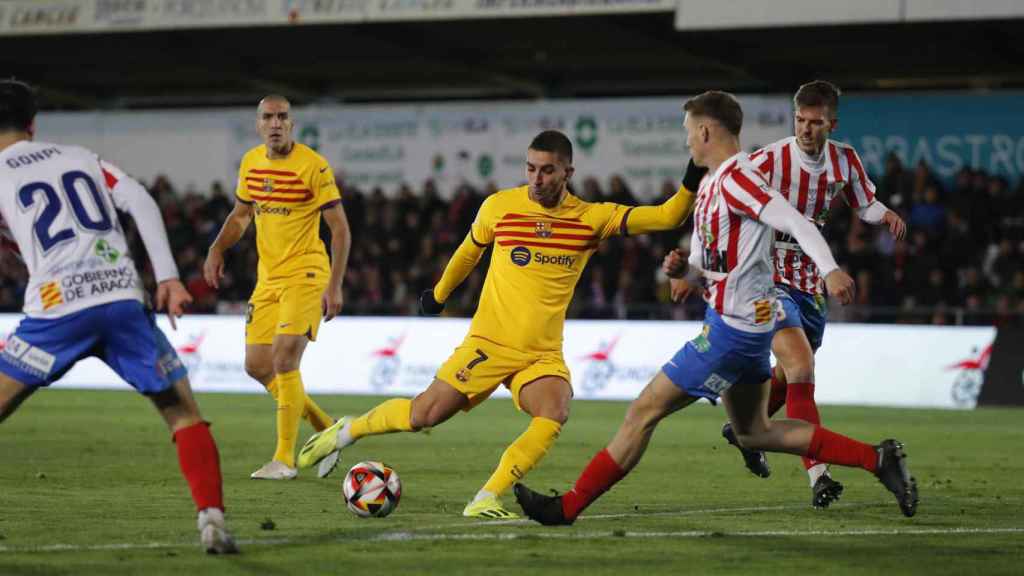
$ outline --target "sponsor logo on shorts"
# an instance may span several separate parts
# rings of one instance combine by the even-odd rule
[[[814,294],[814,304],[817,310],[821,314],[826,314],[827,310],[827,301],[823,294]]]
[[[531,259],[532,254],[528,248],[522,246],[518,246],[511,251],[510,256],[512,262],[521,267],[527,266]]]
[[[7,340],[2,354],[8,361],[25,371],[39,377],[47,377],[51,372],[56,360],[55,356],[26,342],[17,336],[13,336]]]
[[[13,358],[19,358],[31,347],[27,342],[16,336],[11,336],[7,341],[4,350],[4,354]]]
[[[184,365],[182,361],[178,356],[178,355],[172,352],[173,353],[168,353],[162,356],[158,359],[158,369],[161,375],[165,378],[175,371],[183,367]]]
[[[715,373],[711,373],[705,381],[702,386],[706,389],[714,393],[719,395],[730,387],[732,383]]]
[[[711,328],[710,325],[704,324],[700,334],[690,342],[699,353],[705,353],[710,349],[711,345],[709,340],[709,336]]]
[[[470,371],[465,368],[461,368],[455,373],[456,379],[463,383],[467,383],[470,378]]]

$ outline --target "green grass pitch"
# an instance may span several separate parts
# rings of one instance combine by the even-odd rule
[[[42,390],[0,427],[0,575],[68,574],[261,574],[654,574],[1021,574],[1024,569],[1024,431],[1024,411],[1008,409],[965,411],[908,410],[822,406],[822,420],[833,429],[873,443],[890,436],[904,441],[922,498],[916,518],[903,518],[894,500],[873,477],[857,469],[833,468],[833,475],[847,486],[843,499],[829,510],[812,510],[806,476],[796,456],[769,455],[773,476],[759,480],[745,471],[737,452],[719,437],[723,411],[700,404],[664,420],[640,466],[568,528],[546,528],[523,521],[481,522],[460,517],[464,504],[485,481],[505,446],[525,428],[528,419],[507,400],[491,400],[426,434],[369,437],[343,453],[341,466],[330,479],[320,480],[309,470],[290,482],[251,481],[247,476],[272,456],[275,439],[273,402],[265,395],[200,394],[199,401],[220,446],[229,523],[244,552],[236,557],[206,557],[199,548],[193,508],[168,435],[150,403],[133,392]],[[590,457],[608,441],[624,415],[626,403],[579,401],[557,444],[526,482],[535,489],[567,489]],[[385,519],[358,519],[343,508],[339,484],[348,466],[364,458],[382,460],[395,468],[403,481],[403,496],[397,511]],[[361,413],[381,398],[323,396],[316,398],[333,415]],[[304,423],[300,442],[311,432]],[[518,510],[510,493],[505,503]]]

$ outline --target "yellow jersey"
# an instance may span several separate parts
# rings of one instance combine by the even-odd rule
[[[493,243],[490,265],[469,333],[524,352],[541,352],[561,349],[564,320],[578,280],[587,262],[601,241],[617,233],[629,207],[612,203],[589,203],[569,194],[557,208],[547,209],[529,198],[528,186],[499,191],[487,198],[479,210],[468,239],[481,248]],[[443,301],[449,294],[436,294]]]
[[[311,148],[296,142],[287,157],[279,159],[268,159],[265,145],[256,146],[245,154],[240,165],[236,196],[239,201],[253,205],[255,214],[257,249],[259,260],[257,282],[269,282],[321,276],[325,281],[330,271],[328,256],[319,235],[321,211],[341,201],[341,196],[328,161]]]

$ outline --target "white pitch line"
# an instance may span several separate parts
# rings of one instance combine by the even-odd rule
[[[988,530],[992,533],[1014,533],[1024,531],[1022,528],[945,528],[932,532],[922,531],[927,529],[902,529],[870,531],[809,531],[793,532],[779,531],[722,533],[694,531],[672,532],[628,532],[623,530],[555,533],[503,533],[435,534],[423,533],[448,529],[535,525],[528,519],[469,521],[421,526],[363,536],[343,535],[338,541],[356,539],[367,541],[450,540],[508,540],[520,538],[580,539],[614,537],[651,538],[691,538],[715,536],[796,536],[924,534],[968,534]],[[577,521],[661,517],[681,517],[694,515],[774,512],[805,509],[806,505],[787,505],[714,508],[650,512],[634,512],[580,516]],[[0,545],[0,553],[20,553],[133,550],[195,547],[192,541],[176,542],[116,543],[87,545],[55,544],[22,547]],[[294,538],[293,537],[239,540],[240,546],[277,546],[310,542],[308,537]],[[882,506],[882,501],[837,503],[831,507],[849,509]]]
[[[701,509],[662,511],[643,511],[609,514],[592,514],[579,516],[577,521],[634,518],[667,517],[678,517],[708,514],[720,514],[772,512],[795,510],[805,510],[809,507],[805,504],[792,505],[759,506]],[[469,521],[433,525],[411,528],[407,531],[425,531],[467,527],[533,525],[532,520],[521,518],[521,519]],[[844,503],[832,504],[831,509],[848,509],[873,507],[887,505],[887,503],[878,502]]]
[[[794,537],[817,536],[894,536],[994,534],[1013,533],[1024,533],[1024,528],[963,528],[905,529],[896,528],[890,529],[850,530],[760,531],[723,532],[719,531],[599,531],[577,532],[506,533],[417,534],[410,532],[398,532],[383,534],[365,539],[371,541],[417,541],[470,540],[474,541],[495,540],[505,541],[522,539],[583,540],[612,538],[655,539],[675,539],[721,537]]]
[[[714,531],[588,531],[491,533],[415,533],[408,531],[390,532],[364,538],[354,538],[363,541],[403,542],[410,541],[460,541],[561,540],[583,540],[625,538],[634,539],[692,539],[716,537],[750,538],[755,537],[805,537],[809,536],[840,537],[957,535],[1010,534],[1024,534],[1024,527],[983,527],[979,528],[956,527],[952,528],[908,528],[845,530],[781,530],[728,532]],[[87,551],[131,550],[194,547],[195,544],[150,542],[152,543],[125,543],[81,546],[65,544],[57,544],[34,547],[10,547],[0,546],[0,553],[76,552]],[[239,542],[244,551],[245,546],[267,546],[284,545],[303,542],[310,543],[309,539],[283,539],[243,540]],[[352,537],[338,541],[352,541]]]

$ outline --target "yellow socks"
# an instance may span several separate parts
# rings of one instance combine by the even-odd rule
[[[515,482],[523,478],[544,456],[560,433],[561,425],[556,421],[541,417],[533,417],[526,431],[513,442],[504,452],[497,468],[482,489],[496,496],[500,496],[504,492]]]
[[[397,432],[411,431],[411,399],[397,398],[385,401],[361,416],[353,420],[350,426],[350,433],[353,440],[357,440],[363,436]]]
[[[294,452],[299,428],[299,422],[302,417],[306,398],[299,370],[278,374],[275,380],[277,384],[277,447],[274,455],[274,459],[294,468],[295,464]]]
[[[302,415],[312,426],[318,432],[330,427],[335,421],[324,411],[306,394],[304,401],[304,410]]]
[[[304,397],[304,409],[302,414],[302,418],[306,419],[316,431],[322,431],[333,424],[334,420],[324,411],[307,395]],[[270,383],[265,386],[267,390],[276,401],[278,397],[278,385],[276,376]]]

